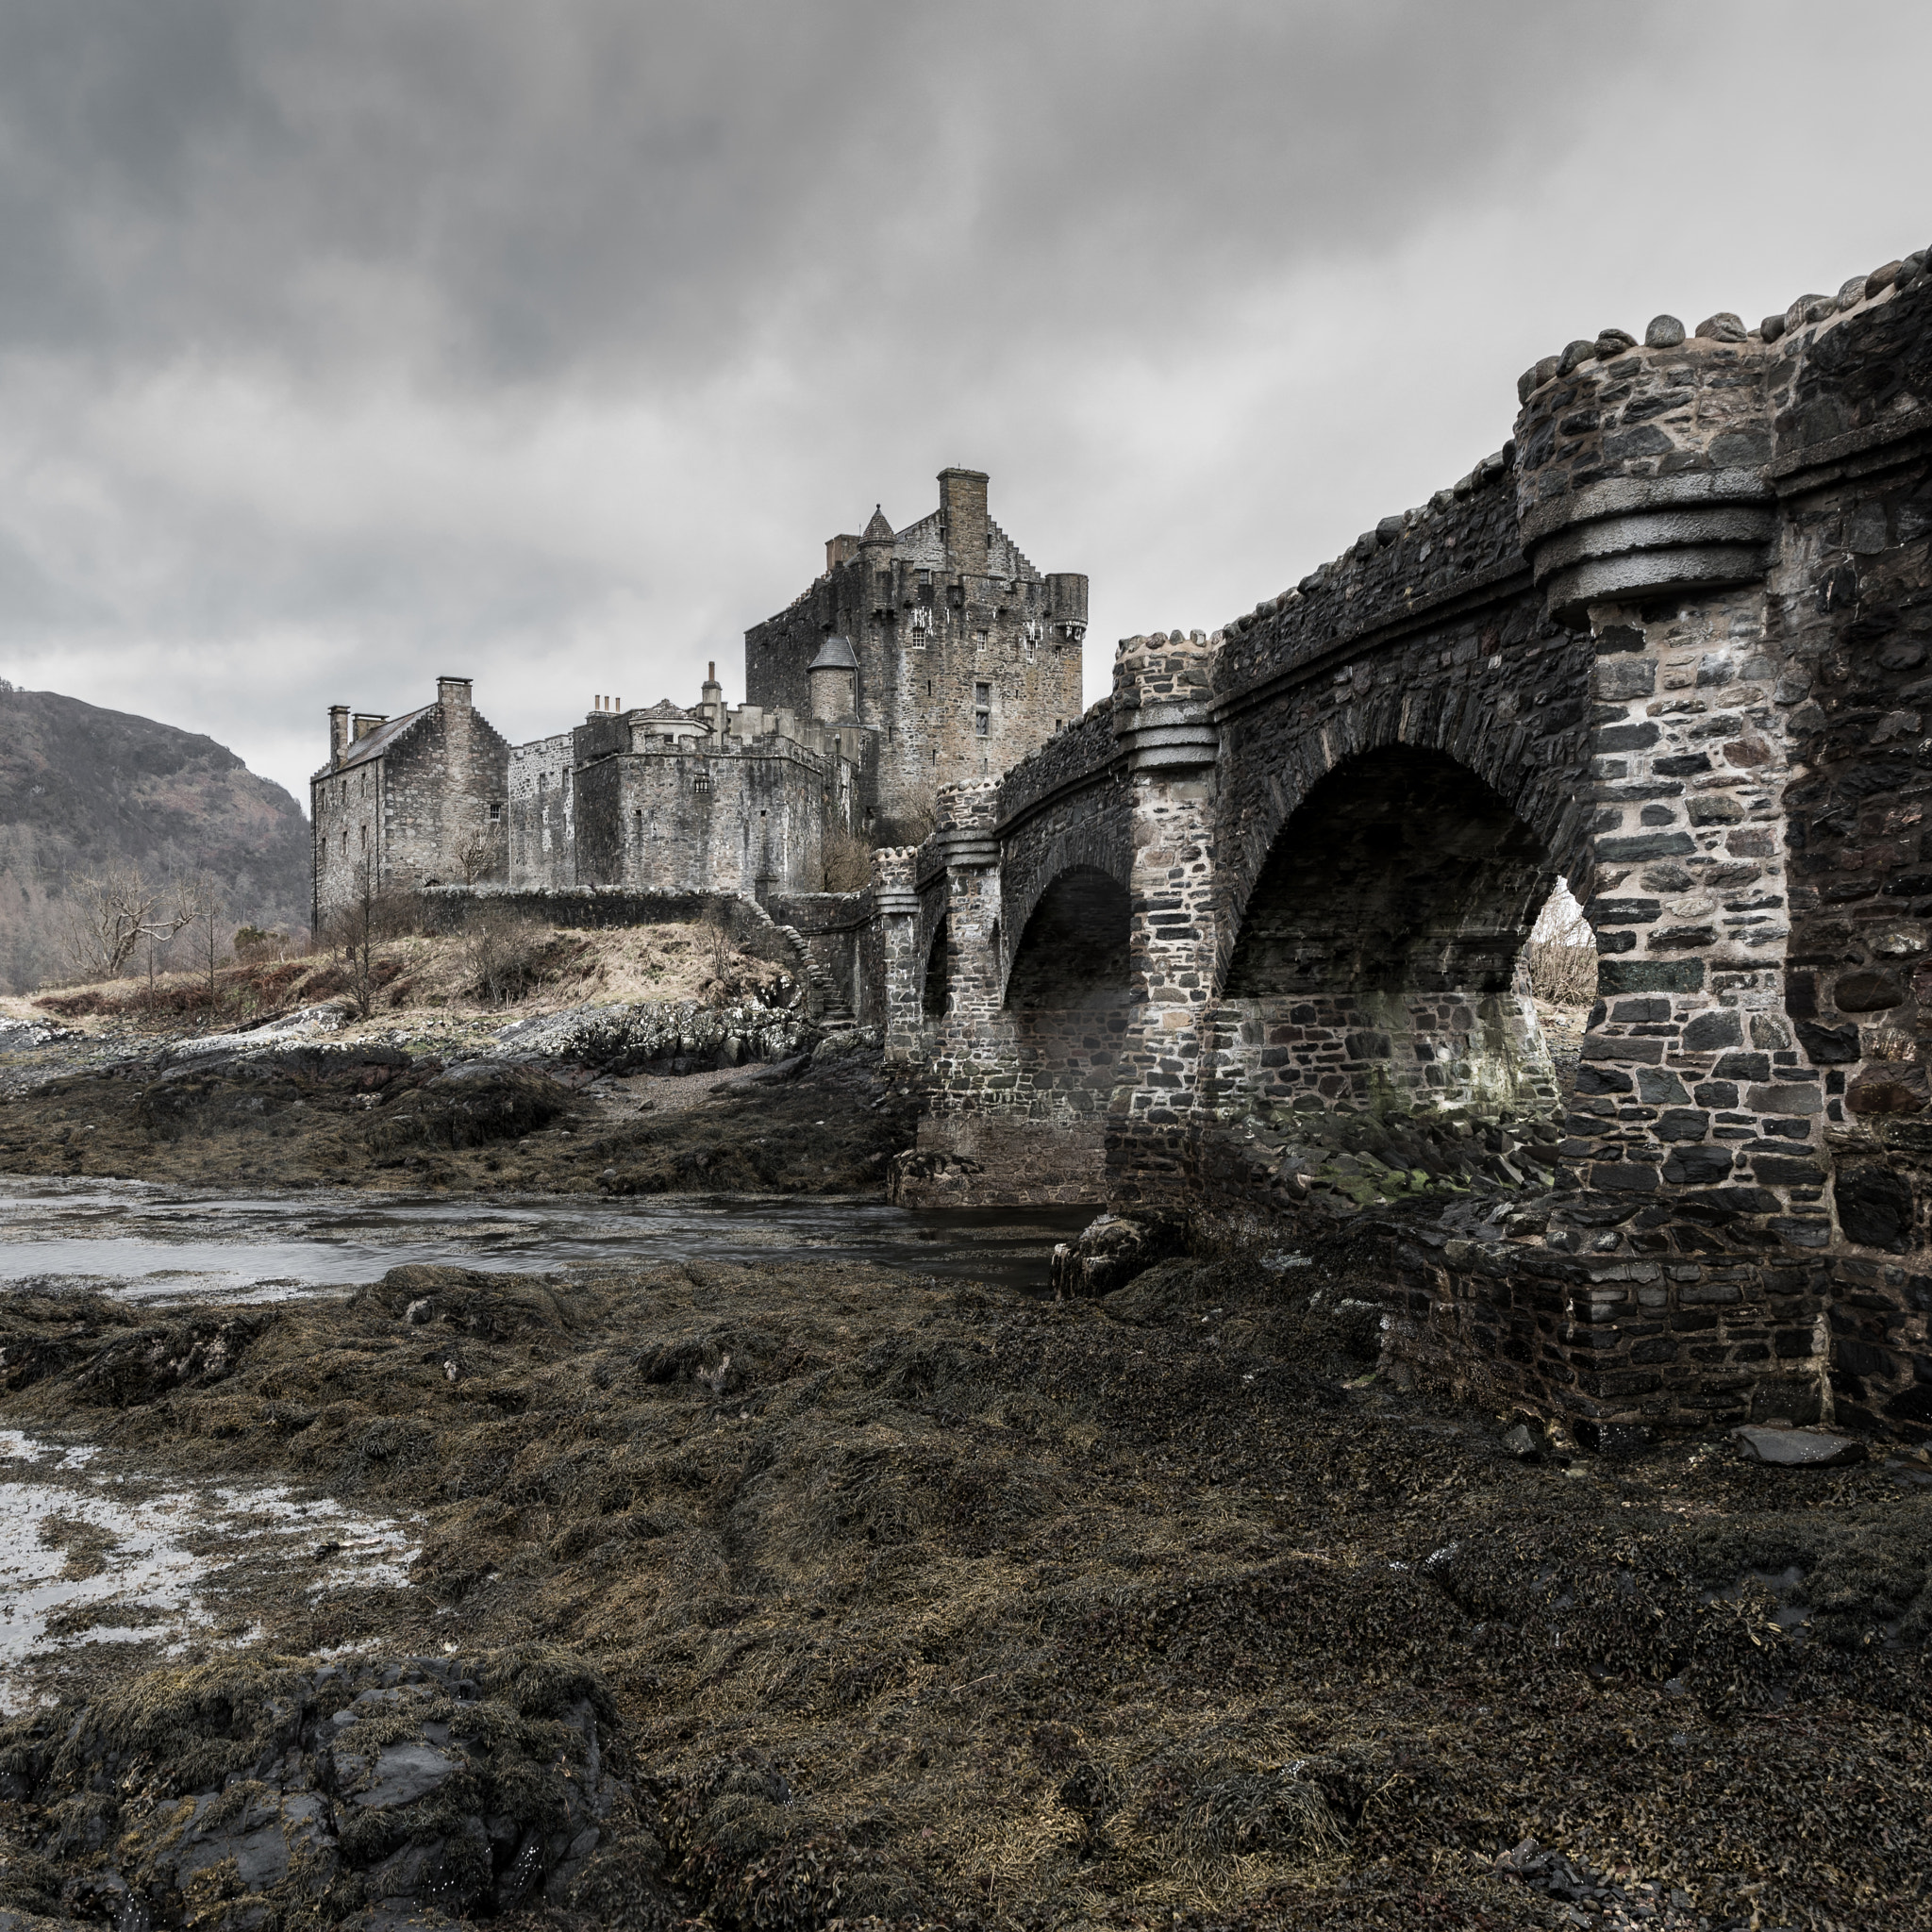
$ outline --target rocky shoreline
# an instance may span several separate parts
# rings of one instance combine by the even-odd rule
[[[12,1025],[0,1038],[0,1172],[262,1187],[433,1188],[457,1192],[706,1191],[881,1193],[890,1159],[911,1142],[918,1105],[907,1083],[883,1068],[876,1036],[858,1030],[826,1036],[791,1009],[680,1003],[578,1008],[447,1039],[425,1027],[338,1031],[335,1012],[303,1015],[257,1032],[170,1037]]]

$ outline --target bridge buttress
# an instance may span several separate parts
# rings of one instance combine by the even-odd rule
[[[925,1044],[922,998],[924,962],[918,957],[920,898],[914,881],[917,847],[879,848],[873,855],[874,901],[883,932],[885,1007],[883,1016],[884,1056],[887,1062],[902,1066],[917,1064],[924,1060]]]
[[[1131,777],[1130,1008],[1108,1126],[1109,1197],[1122,1202],[1179,1201],[1189,1196],[1205,1071],[1212,1064],[1218,931],[1215,903],[1214,825],[1219,733],[1211,718],[1210,667],[1218,640],[1177,632],[1124,640],[1117,657],[1114,678],[1114,729],[1128,757]]]

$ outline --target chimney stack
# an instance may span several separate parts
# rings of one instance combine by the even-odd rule
[[[472,707],[472,680],[465,677],[439,676],[437,681],[438,702],[444,710],[457,709],[469,710]]]
[[[970,575],[986,575],[988,541],[988,474],[956,467],[939,473],[949,569]]]
[[[359,741],[387,723],[387,714],[364,714],[358,713],[354,715],[354,741]]]
[[[335,705],[328,708],[330,754],[330,763],[339,762],[348,747],[350,741],[350,708],[344,705]]]

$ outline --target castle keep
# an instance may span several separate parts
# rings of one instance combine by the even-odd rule
[[[746,691],[751,704],[813,717],[847,716],[868,734],[876,766],[866,805],[881,836],[926,828],[937,785],[994,776],[1081,714],[1081,645],[1087,620],[1088,578],[1074,574],[1041,575],[989,514],[986,475],[955,467],[940,473],[941,507],[896,535],[876,509],[862,534],[828,540],[825,571],[788,609],[746,632]],[[834,658],[824,649],[827,638],[844,641]]]

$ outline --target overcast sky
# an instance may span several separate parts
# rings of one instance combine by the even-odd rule
[[[1503,443],[1522,368],[1579,334],[1734,308],[1748,320],[1932,242],[1932,9],[1923,5],[1638,4],[1072,0],[0,0],[0,675],[213,733],[304,800],[333,700],[393,714],[428,699],[438,672],[473,675],[479,707],[514,740],[562,727],[598,693],[693,703],[706,658],[741,698],[743,630],[806,588],[833,532],[859,529],[876,500],[900,526],[931,509],[943,465],[990,470],[992,512],[1041,568],[1091,574],[1088,696],[1100,693],[1120,635],[1223,624]]]

